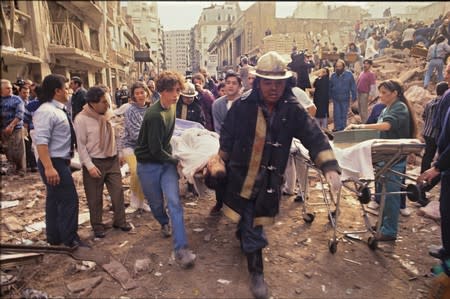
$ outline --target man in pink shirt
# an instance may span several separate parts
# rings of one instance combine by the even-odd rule
[[[369,59],[365,59],[363,62],[363,72],[359,76],[357,82],[358,111],[361,118],[361,122],[365,123],[368,117],[368,103],[375,97],[376,89],[376,76],[371,70],[373,62]]]

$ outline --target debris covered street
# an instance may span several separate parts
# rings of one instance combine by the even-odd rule
[[[126,215],[135,228],[129,233],[114,230],[111,226],[108,201],[105,194],[104,207],[105,221],[111,228],[104,239],[93,239],[79,171],[74,173],[80,197],[80,223],[79,234],[96,250],[106,254],[110,262],[115,260],[127,269],[113,277],[104,269],[104,265],[88,263],[63,254],[45,254],[41,263],[26,266],[8,274],[16,275],[20,282],[17,287],[45,291],[50,297],[107,298],[251,298],[248,288],[248,274],[243,270],[247,261],[239,248],[239,242],[234,238],[235,225],[225,217],[211,217],[207,213],[215,201],[213,192],[209,191],[201,199],[190,196],[182,198],[185,213],[186,225],[191,246],[198,254],[198,261],[193,269],[185,271],[175,265],[169,251],[171,239],[161,239],[159,225],[148,212],[135,211]],[[427,276],[435,260],[427,254],[429,244],[440,245],[439,225],[435,220],[416,215],[419,208],[413,203],[407,202],[413,211],[411,217],[402,217],[399,224],[400,230],[396,245],[382,244],[374,251],[368,247],[367,240],[370,234],[361,234],[362,241],[340,235],[337,251],[334,255],[329,252],[328,241],[332,236],[332,229],[329,223],[325,206],[309,206],[308,212],[315,212],[315,219],[310,225],[303,221],[300,203],[293,202],[293,197],[283,196],[281,211],[274,226],[266,228],[270,245],[265,250],[266,278],[274,298],[426,298],[431,278]],[[2,180],[2,204],[18,200],[18,206],[2,209],[1,243],[45,244],[45,235],[38,225],[44,220],[45,190],[37,173],[25,178],[11,176]],[[341,229],[352,230],[364,228],[359,204],[353,195],[347,194],[341,204]],[[319,183],[312,172],[310,177],[311,203],[322,203],[320,190],[314,188]],[[375,222],[377,217],[372,214],[371,219]],[[438,194],[438,190],[433,190],[433,194]]]

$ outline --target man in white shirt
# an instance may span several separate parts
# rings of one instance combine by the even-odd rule
[[[77,193],[70,169],[70,160],[73,155],[74,145],[76,140],[71,121],[71,117],[67,114],[66,106],[68,99],[68,81],[64,76],[51,74],[45,77],[42,84],[42,96],[40,100],[44,102],[35,113],[33,117],[34,127],[34,140],[39,155],[38,166],[39,171],[47,190],[45,211],[46,215],[46,232],[47,242],[51,245],[65,245],[74,248],[81,246],[86,246],[80,239],[77,233],[78,225],[78,211],[79,205]]]

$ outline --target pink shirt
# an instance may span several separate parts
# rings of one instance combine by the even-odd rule
[[[369,93],[370,91],[370,86],[376,84],[376,76],[373,72],[369,71],[367,72],[363,71],[360,75],[357,81],[357,91],[360,93]]]

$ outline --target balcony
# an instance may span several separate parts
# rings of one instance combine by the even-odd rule
[[[82,16],[86,17],[93,26],[98,28],[102,21],[103,10],[100,6],[95,3],[97,1],[55,1],[59,4],[68,10],[72,13],[80,17],[82,11]]]
[[[76,61],[77,62],[81,62],[88,65],[98,67],[105,67],[106,63],[98,51],[92,50],[85,34],[74,23],[66,22],[51,22],[50,43],[48,49],[51,54],[64,56],[64,58]]]
[[[134,60],[134,54],[133,50],[122,47],[117,52],[118,63],[120,64],[127,65],[133,62]]]
[[[18,9],[15,9],[14,12],[15,16],[14,19],[14,33],[19,35],[23,37],[27,31],[27,25],[29,25],[31,18],[29,15],[22,11]],[[10,34],[11,26],[11,10],[10,5],[6,6],[2,3],[1,5],[3,5],[3,10],[5,14],[6,28]],[[2,44],[4,44],[3,41]]]

